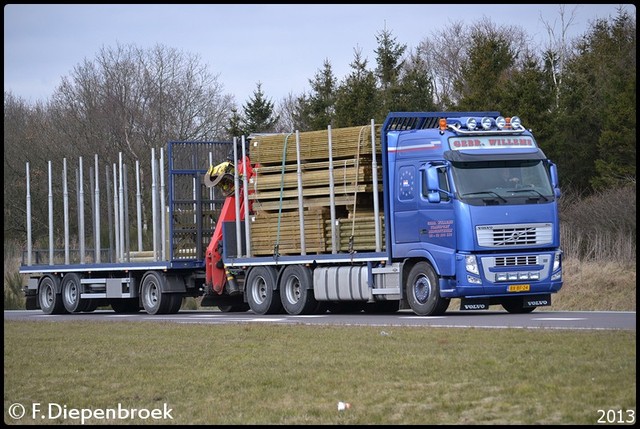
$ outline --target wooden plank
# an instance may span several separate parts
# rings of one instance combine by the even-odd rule
[[[296,139],[295,134],[275,134],[277,135],[258,136],[251,141],[249,153],[252,161],[261,165],[269,165],[282,164],[284,153],[285,163],[296,163]],[[331,130],[332,146],[332,153],[334,160],[345,158],[352,158],[359,155],[371,154],[371,125],[336,128]],[[328,130],[319,130],[299,133],[300,141],[300,159],[305,161],[328,160]],[[379,136],[381,125],[375,125],[375,134]],[[376,141],[377,148],[376,153],[380,153],[380,141],[379,137]]]

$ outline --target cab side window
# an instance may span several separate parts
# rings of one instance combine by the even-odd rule
[[[440,193],[441,201],[449,201],[449,194],[446,193],[450,192],[450,188],[448,178],[446,173],[446,169],[443,167],[438,169],[438,175],[441,188],[442,189],[446,192],[441,191]]]

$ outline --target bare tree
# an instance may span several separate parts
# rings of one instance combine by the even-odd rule
[[[540,19],[547,31],[548,39],[545,48],[548,66],[551,73],[554,84],[555,94],[555,108],[559,107],[563,75],[570,50],[570,45],[567,39],[567,33],[570,26],[574,23],[576,11],[578,7],[576,4],[568,17],[565,11],[565,5],[560,4],[559,9],[560,29],[556,33],[556,21],[550,22],[544,20],[541,15]]]
[[[434,101],[441,109],[446,110],[458,101],[452,84],[461,77],[463,60],[465,53],[464,49],[465,43],[470,38],[470,32],[460,20],[446,26],[442,31],[422,40],[416,49],[416,54],[424,60],[434,86]]]
[[[279,118],[275,131],[278,132],[294,132],[297,128],[299,113],[299,97],[294,95],[293,93],[289,93],[287,96],[280,100],[276,108],[276,114]]]
[[[131,45],[119,45],[114,48],[103,47],[93,60],[86,59],[75,67],[70,75],[63,77],[45,111],[42,130],[37,137],[43,151],[30,154],[23,145],[23,157],[31,158],[44,156],[53,161],[56,177],[54,191],[56,201],[61,201],[60,174],[63,158],[68,158],[70,182],[70,190],[74,189],[74,172],[80,156],[85,159],[84,185],[91,196],[89,172],[95,154],[99,156],[99,177],[104,185],[106,171],[122,152],[124,162],[129,168],[129,196],[135,195],[135,180],[131,180],[136,160],[140,163],[143,189],[150,186],[150,148],[160,149],[169,141],[192,140],[206,141],[227,140],[225,128],[235,103],[233,96],[224,94],[217,76],[210,73],[199,57],[159,45],[147,50]],[[143,190],[143,217],[150,216],[148,192]],[[12,144],[20,144],[22,137],[17,134]],[[35,203],[46,206],[46,198]],[[105,192],[99,196],[105,199],[103,207],[107,206]],[[87,208],[91,209],[91,202],[86,200]],[[22,171],[25,163],[20,162]]]
[[[465,70],[470,59],[472,46],[471,41],[481,38],[492,39],[502,39],[507,41],[516,64],[521,63],[530,51],[530,42],[526,33],[521,27],[508,25],[499,26],[492,22],[490,18],[485,17],[468,26],[460,21],[451,23],[442,30],[422,40],[416,50],[416,54],[425,64],[434,87],[433,94],[435,104],[442,110],[454,108],[459,104],[463,95],[456,88],[464,87],[465,77]],[[503,76],[496,76],[497,79]]]

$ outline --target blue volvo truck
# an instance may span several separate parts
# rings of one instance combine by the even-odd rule
[[[163,176],[154,172],[153,251],[144,250],[140,238],[137,252],[130,243],[127,199],[115,199],[109,236],[111,252],[100,251],[99,230],[90,262],[57,261],[53,247],[41,254],[29,249],[20,271],[30,277],[25,290],[28,308],[40,308],[46,313],[91,311],[100,305],[111,305],[116,312],[145,311],[152,315],[178,312],[184,297],[197,297],[202,307],[216,306],[223,311],[251,311],[257,314],[306,314],[361,311],[385,313],[408,309],[420,317],[445,314],[452,299],[459,299],[461,310],[482,310],[501,305],[508,313],[526,313],[551,304],[551,296],[562,288],[562,252],[560,246],[558,204],[560,193],[557,168],[543,153],[530,130],[525,128],[517,116],[506,117],[497,112],[390,112],[383,124],[361,127],[370,137],[369,156],[360,156],[367,149],[359,146],[355,157],[341,158],[334,131],[329,126],[322,141],[311,144],[328,149],[328,157],[309,161],[300,145],[299,133],[286,135],[283,142],[296,148],[293,160],[263,167],[250,157],[265,136],[255,135],[232,142],[170,142],[168,146],[168,196],[165,200]],[[351,200],[344,199],[349,192],[336,184],[354,162],[356,168],[366,167],[370,181],[362,188],[356,179],[357,201],[366,193],[370,216],[367,221],[351,212]],[[281,185],[279,196],[259,191],[259,185],[269,181]],[[321,226],[317,235],[305,215],[318,212]],[[296,245],[286,252],[280,245],[283,234]],[[118,188],[117,167],[113,164],[113,195]],[[310,189],[305,180],[327,185]],[[341,245],[340,233],[346,227],[346,242]],[[353,246],[354,235],[367,245]],[[163,163],[154,163],[161,172]],[[40,255],[36,264],[31,255]]]

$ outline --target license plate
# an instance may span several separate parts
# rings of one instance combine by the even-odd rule
[[[528,284],[522,284],[518,285],[512,285],[508,286],[508,292],[525,292],[530,291],[530,285]]]

